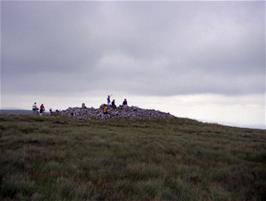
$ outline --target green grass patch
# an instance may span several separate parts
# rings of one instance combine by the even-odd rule
[[[266,130],[234,128],[213,124],[205,124],[190,119],[178,118],[170,120],[155,120],[147,121],[118,119],[105,121],[93,120],[78,120],[64,117],[0,115],[0,200],[11,201],[29,200],[36,201],[103,201],[177,201],[241,201],[245,200],[254,201],[266,200]]]

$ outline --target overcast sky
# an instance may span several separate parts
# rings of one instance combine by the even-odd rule
[[[1,2],[1,108],[13,107],[22,108],[30,107],[35,100],[46,103],[48,107],[62,107],[72,106],[88,101],[87,105],[99,106],[104,101],[107,94],[113,94],[114,98],[121,99],[125,96],[131,98],[131,104],[163,110],[181,116],[187,116],[209,121],[216,121],[247,125],[263,125],[265,121],[265,2],[106,2],[14,2]],[[227,111],[228,107],[233,107],[226,113],[221,116],[221,111]],[[206,110],[201,111],[202,104],[207,104]],[[242,121],[243,114],[251,118]],[[233,110],[237,115],[229,113]]]

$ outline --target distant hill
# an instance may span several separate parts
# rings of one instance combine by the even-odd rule
[[[18,109],[1,109],[0,112],[0,114],[7,114],[22,115],[31,115],[33,114],[32,110]],[[43,113],[48,114],[50,113],[46,111]]]
[[[32,114],[32,111],[30,110],[16,109],[1,109],[0,112],[0,114],[22,114],[20,115]]]

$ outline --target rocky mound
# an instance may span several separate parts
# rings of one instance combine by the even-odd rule
[[[94,109],[96,108],[92,108],[82,107],[81,108],[77,107],[69,108],[60,112],[60,115],[78,118],[81,119],[95,118],[98,119],[118,118],[137,119],[162,119],[173,118],[174,116],[169,113],[166,113],[155,110],[149,109],[144,109],[134,106],[120,106],[116,108],[115,109],[110,106],[106,106],[108,107],[107,114],[104,114],[104,105],[101,105],[100,108]]]

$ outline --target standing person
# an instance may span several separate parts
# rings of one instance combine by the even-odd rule
[[[110,95],[108,95],[107,98],[107,105],[110,105],[111,100],[110,99]]]
[[[35,101],[32,107],[33,114],[37,114],[39,109],[37,106],[37,103]]]
[[[45,110],[45,108],[43,104],[41,104],[40,109],[40,113],[41,117],[42,115]]]

